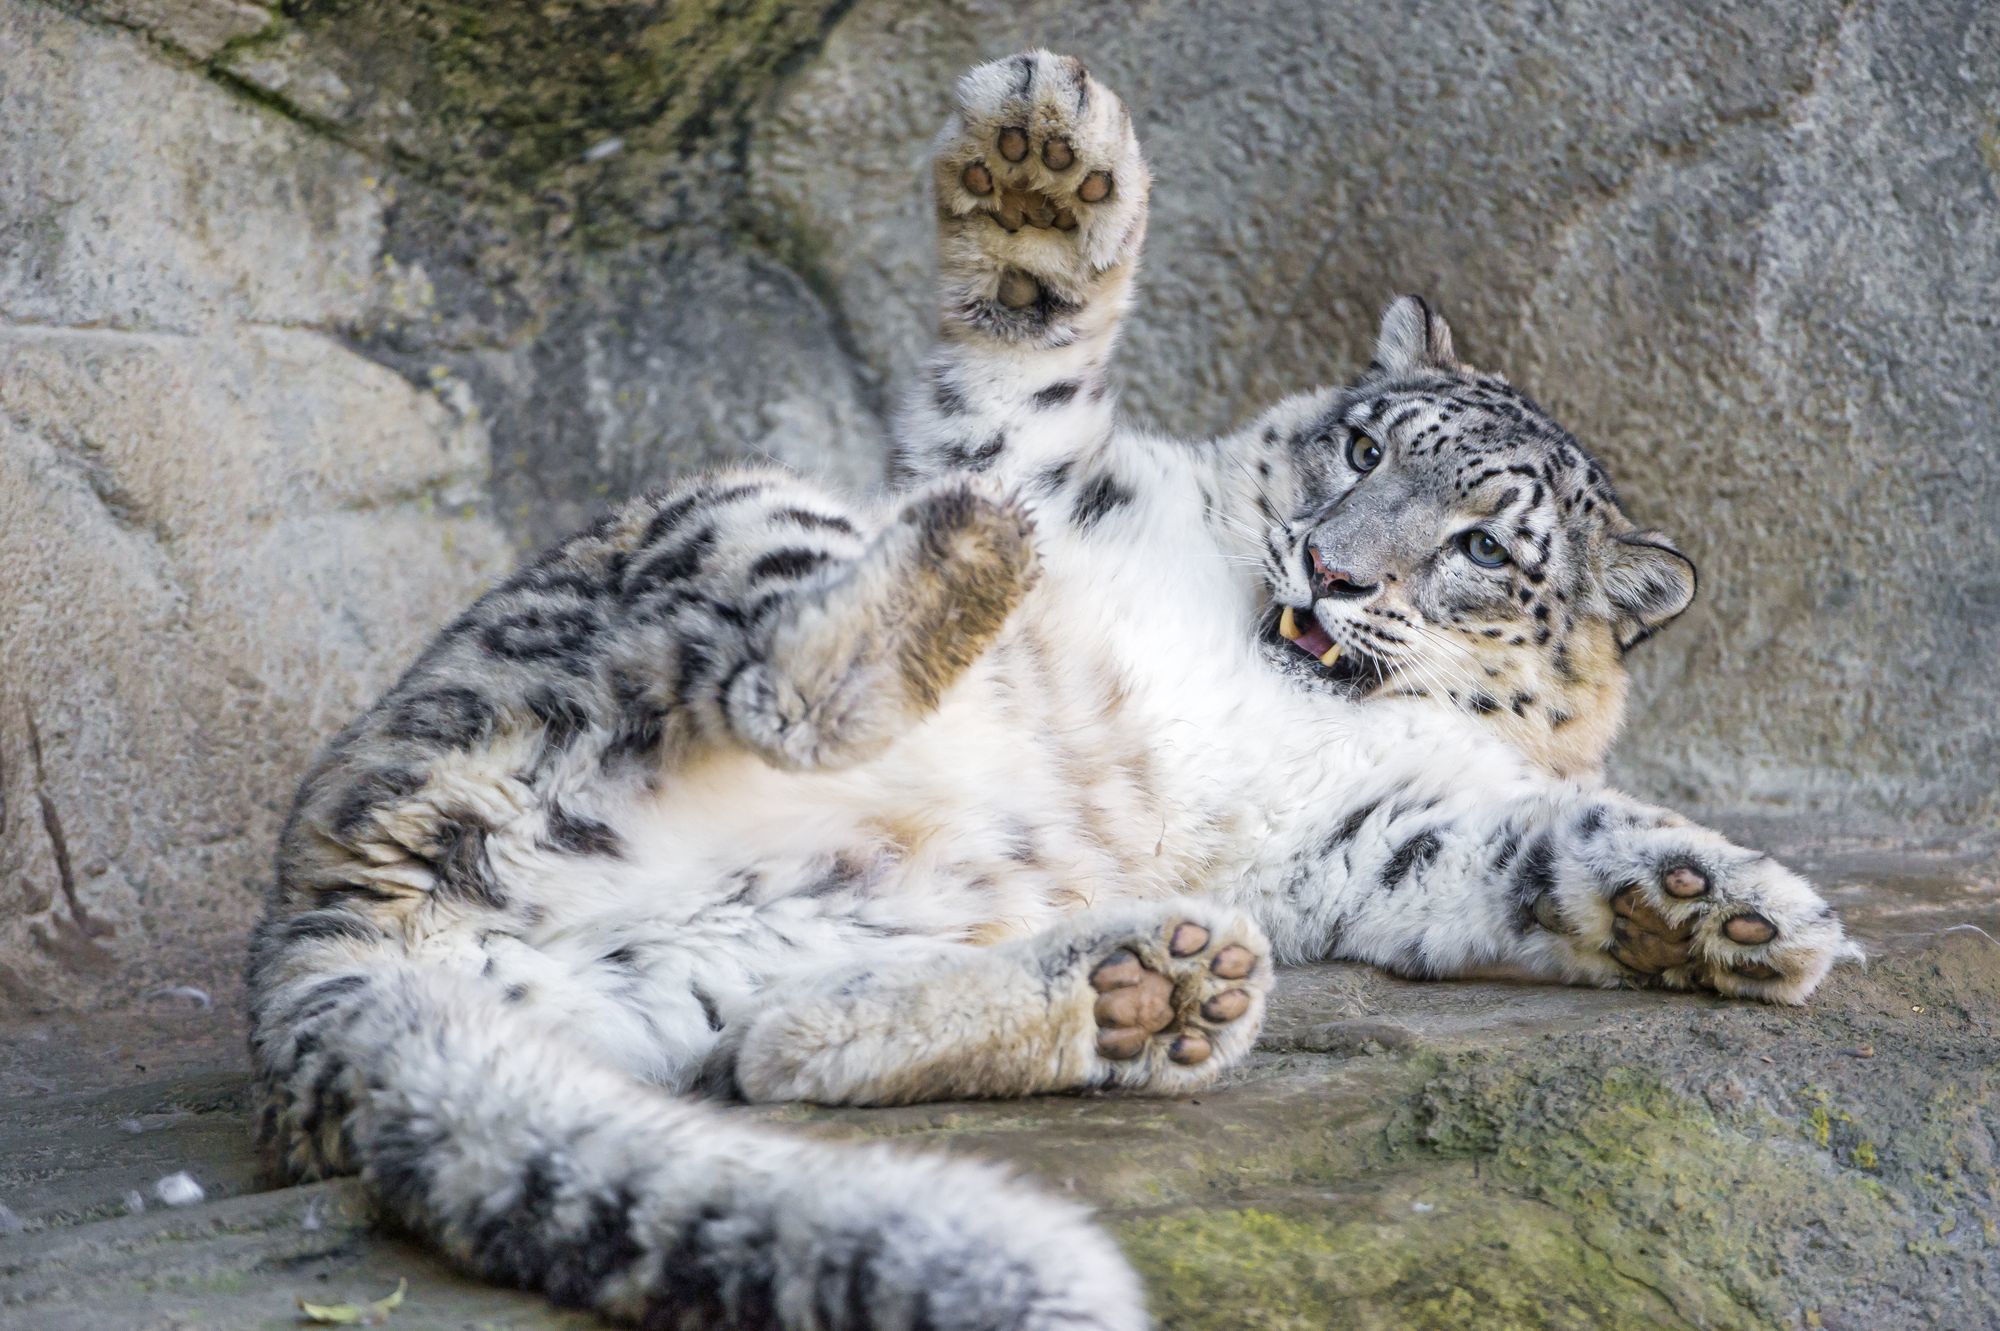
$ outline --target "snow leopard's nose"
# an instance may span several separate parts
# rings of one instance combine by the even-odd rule
[[[1348,569],[1328,562],[1315,542],[1308,542],[1308,551],[1313,570],[1312,585],[1317,597],[1358,598],[1370,595],[1378,589],[1379,583],[1367,580]]]

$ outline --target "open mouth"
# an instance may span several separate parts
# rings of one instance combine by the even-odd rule
[[[1317,621],[1310,610],[1297,610],[1288,606],[1283,609],[1278,626],[1279,633],[1296,648],[1319,661],[1322,666],[1332,668],[1342,655],[1343,650]]]
[[[1284,607],[1278,620],[1277,631],[1291,646],[1317,662],[1322,676],[1358,692],[1365,692],[1380,684],[1384,676],[1383,667],[1368,654],[1338,645],[1308,609]]]

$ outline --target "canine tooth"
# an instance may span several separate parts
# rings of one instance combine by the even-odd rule
[[[1288,640],[1297,640],[1302,635],[1297,625],[1294,610],[1288,606],[1283,609],[1279,625],[1279,631],[1282,637]]]
[[[1335,663],[1342,653],[1341,645],[1335,644],[1328,649],[1319,659],[1322,665],[1330,667]]]

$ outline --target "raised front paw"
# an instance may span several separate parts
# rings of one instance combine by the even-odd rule
[[[994,308],[993,319],[1037,326],[1081,310],[1094,298],[1100,276],[1137,255],[1143,236],[1150,178],[1124,106],[1076,60],[1037,50],[973,68],[958,81],[956,113],[935,142],[935,189],[945,232],[940,259],[950,300]]]
[[[1862,955],[1846,938],[1837,915],[1806,881],[1768,857],[1733,845],[1702,828],[1658,827],[1626,833],[1587,857],[1592,873],[1556,897],[1560,918],[1547,922],[1574,934],[1577,943],[1614,965],[1617,978],[1678,988],[1707,988],[1732,996],[1795,1004],[1804,1002],[1838,960]]]

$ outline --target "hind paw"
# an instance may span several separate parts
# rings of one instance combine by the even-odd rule
[[[1271,976],[1268,946],[1254,924],[1236,913],[1193,903],[1181,903],[1135,928],[1106,930],[1081,951],[1086,960],[1096,1084],[1172,1093],[1204,1085],[1248,1050],[1260,1027]]]
[[[941,693],[986,650],[1039,575],[1032,519],[1015,499],[990,497],[971,485],[951,481],[911,500],[899,521],[906,547],[895,585],[895,656],[907,688],[925,710],[935,706]]]

